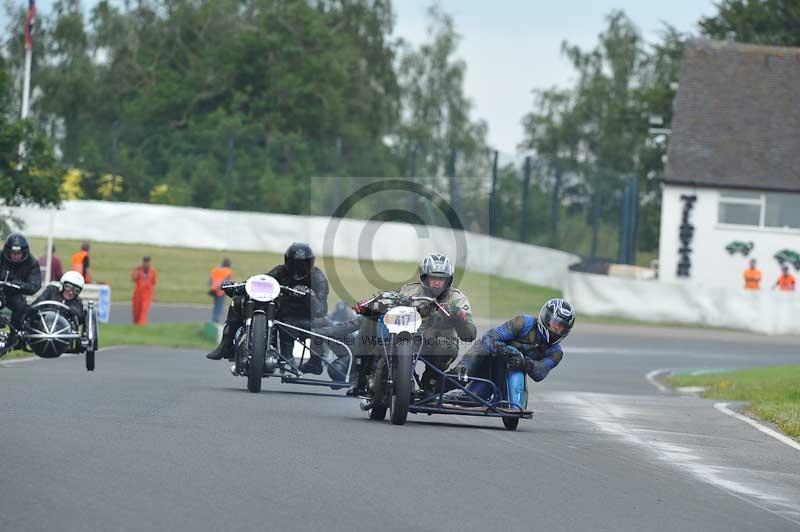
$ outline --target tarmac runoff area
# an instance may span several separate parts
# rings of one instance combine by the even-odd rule
[[[645,376],[657,369],[692,370],[800,363],[800,340],[715,331],[608,326],[583,323],[566,342],[564,362],[542,383],[531,383],[530,405],[537,413],[516,432],[505,432],[499,420],[459,416],[411,416],[405,427],[370,421],[343,392],[265,381],[262,394],[246,393],[244,379],[231,377],[224,363],[207,361],[200,351],[141,347],[118,347],[100,350],[95,373],[85,372],[82,357],[24,361],[0,369],[2,443],[4,458],[0,467],[0,530],[159,530],[298,530],[479,531],[502,525],[504,530],[591,531],[800,531],[800,451],[715,408],[716,402],[656,388]]]

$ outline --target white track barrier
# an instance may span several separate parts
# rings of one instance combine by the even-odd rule
[[[740,329],[767,334],[800,334],[800,295],[796,292],[778,292],[769,290],[749,291],[736,287],[728,288],[708,287],[692,283],[670,283],[654,281],[622,279],[599,275],[571,273],[566,276],[564,292],[579,313],[598,315],[609,315],[638,320],[657,322],[670,322]]]
[[[470,232],[457,232],[447,228],[418,226],[400,223],[370,222],[352,219],[335,220],[338,225],[334,232],[331,218],[227,211],[145,204],[92,201],[65,201],[61,209],[55,211],[54,238],[125,243],[145,243],[153,245],[226,250],[282,252],[294,241],[308,242],[319,256],[327,249],[333,257],[382,261],[418,262],[425,254],[435,252],[465,257],[465,269],[557,289],[561,288],[568,266],[579,261],[577,256],[561,251],[486,236]],[[32,236],[46,237],[50,231],[48,211],[31,207],[10,209],[25,222],[25,234]],[[459,238],[466,245],[460,247]]]

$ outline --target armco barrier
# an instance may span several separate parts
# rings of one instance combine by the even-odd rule
[[[705,325],[746,330],[767,334],[800,334],[800,292],[779,292],[768,290],[746,291],[738,287],[724,288],[708,287],[688,282],[668,283],[650,280],[634,280],[570,272],[566,277],[564,292],[579,314],[601,315],[655,322],[669,322]]]
[[[465,266],[469,270],[559,289],[569,265],[580,261],[577,256],[556,250],[486,236],[470,232],[456,232],[446,228],[348,219],[334,220],[324,217],[239,212],[159,205],[93,201],[65,201],[61,209],[48,211],[30,207],[12,209],[25,223],[25,233],[31,236],[47,236],[53,215],[54,238],[125,243],[146,243],[155,245],[229,250],[282,252],[294,241],[307,241],[321,256],[326,249],[332,257],[416,262],[425,254],[436,252],[465,257]]]

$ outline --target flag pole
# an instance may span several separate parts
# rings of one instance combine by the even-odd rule
[[[22,106],[21,117],[23,120],[27,118],[29,113],[30,93],[31,64],[32,62],[32,46],[26,46],[25,61],[25,65],[23,83]]]
[[[21,117],[24,121],[29,115],[30,97],[30,86],[34,28],[36,16],[36,9],[35,0],[29,0],[29,6],[27,14],[24,33],[25,53],[25,59],[23,85],[22,104]]]

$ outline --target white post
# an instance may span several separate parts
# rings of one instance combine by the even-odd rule
[[[30,95],[30,84],[32,55],[32,46],[26,46],[25,61],[25,69],[23,81],[22,108],[21,113],[21,117],[23,120],[27,118],[29,113]],[[24,141],[19,144],[18,150],[19,160],[18,169],[21,169],[23,164],[23,159],[25,155],[25,146]]]
[[[51,279],[52,271],[53,241],[54,227],[54,223],[55,215],[52,209],[50,211],[49,228],[47,245],[46,258],[45,285],[46,286],[50,283]]]
[[[25,61],[25,68],[23,82],[22,107],[21,116],[23,120],[27,118],[29,113],[30,93],[31,64],[32,62],[32,47],[26,46]]]

